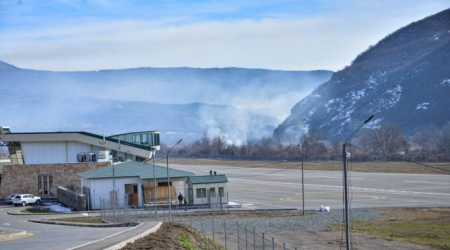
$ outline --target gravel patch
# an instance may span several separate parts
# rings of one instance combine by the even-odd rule
[[[330,212],[324,212],[311,215],[301,216],[279,217],[248,218],[230,219],[226,219],[227,234],[236,234],[237,222],[241,228],[245,226],[251,231],[254,227],[256,233],[268,233],[274,235],[282,235],[285,231],[294,232],[318,231],[323,230],[331,223],[341,223],[343,220],[343,210],[333,210]],[[370,220],[376,220],[381,218],[380,209],[366,208],[356,208],[351,210],[351,220],[358,220],[367,221]],[[197,220],[193,219],[192,226],[204,232],[212,233],[212,220]],[[224,220],[214,219],[214,231],[217,233],[224,233]],[[192,223],[185,221],[189,224]]]

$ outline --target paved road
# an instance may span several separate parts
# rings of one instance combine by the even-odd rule
[[[397,174],[385,173],[350,173],[351,195],[351,207],[408,207],[431,206],[450,206],[450,175]],[[242,204],[244,208],[302,208],[301,170],[285,170],[265,168],[247,168],[216,166],[188,166],[172,165],[172,167],[193,172],[199,175],[209,174],[209,169],[220,173],[224,173],[228,176],[230,201],[234,201]],[[342,185],[342,172],[332,171],[317,171],[309,170],[304,172],[305,176],[305,209],[315,209],[321,205],[330,206],[334,208],[342,208],[343,190]]]
[[[17,249],[32,249],[36,250],[40,249],[57,250],[75,248],[84,245],[86,245],[76,249],[103,249],[140,233],[156,225],[156,222],[150,222],[136,228],[88,228],[54,225],[40,224],[28,222],[27,219],[56,218],[60,218],[66,216],[75,216],[73,215],[47,215],[43,216],[37,215],[7,215],[6,211],[14,210],[11,205],[0,204],[0,228],[23,230],[33,233],[33,236],[21,239],[0,242],[0,249],[10,250]]]

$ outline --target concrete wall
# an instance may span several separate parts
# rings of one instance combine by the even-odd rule
[[[14,193],[27,193],[39,196],[46,197],[38,193],[38,174],[49,174],[53,175],[53,195],[47,195],[47,197],[54,197],[56,198],[57,189],[58,185],[62,187],[71,186],[78,190],[81,190],[80,179],[76,174],[82,172],[103,167],[108,165],[108,163],[71,163],[67,164],[55,164],[13,165],[5,165],[4,167],[0,189],[0,199]]]
[[[72,208],[77,211],[82,211],[86,210],[86,196],[80,193],[74,192],[65,188],[59,187],[58,186],[57,192],[57,196],[58,202],[59,202],[68,207]]]

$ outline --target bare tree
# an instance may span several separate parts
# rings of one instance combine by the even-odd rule
[[[389,157],[398,153],[404,140],[404,136],[402,131],[399,127],[394,124],[385,122],[381,124],[379,128],[373,130],[369,137],[369,142],[374,152],[380,155],[385,162]]]

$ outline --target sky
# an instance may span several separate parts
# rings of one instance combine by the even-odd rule
[[[156,0],[0,0],[0,60],[24,68],[66,71],[113,69],[143,67],[237,67],[288,70],[307,70],[324,69],[336,71],[346,67],[360,53],[387,35],[404,26],[450,7],[450,0],[290,0],[198,0],[192,1]]]

